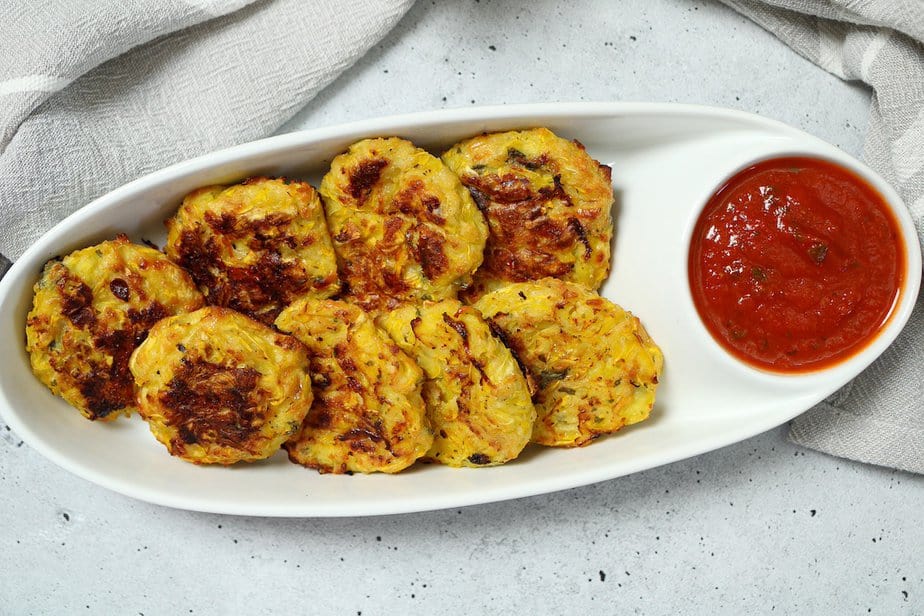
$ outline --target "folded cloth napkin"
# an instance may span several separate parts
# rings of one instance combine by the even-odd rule
[[[65,0],[38,0],[27,3],[5,3],[0,41],[0,209],[0,273],[50,226],[89,201],[143,174],[202,153],[271,134],[325,86],[384,36],[414,2],[410,0],[105,0],[84,3]]]
[[[865,161],[897,189],[911,212],[924,246],[924,2],[917,0],[721,0],[761,25],[802,55],[842,79],[863,81],[874,89],[864,153]],[[907,326],[894,345],[866,371],[840,391],[792,422],[789,437],[795,443],[843,457],[924,474],[924,297],[923,293]],[[921,276],[921,272],[912,271],[908,276]]]

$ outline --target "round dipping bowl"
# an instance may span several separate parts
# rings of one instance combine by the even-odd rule
[[[900,302],[908,275],[905,242],[892,206],[871,184],[854,171],[825,157],[773,156],[758,161],[727,178],[701,210],[690,239],[688,267],[690,289],[701,320],[716,341],[732,356],[758,369],[779,374],[800,374],[825,370],[851,358],[871,344],[887,326]]]
[[[684,239],[688,248],[687,272],[693,271],[693,247],[701,218],[715,195],[737,179],[739,175],[754,167],[779,159],[813,159],[839,167],[856,176],[881,198],[881,203],[895,227],[896,235],[895,241],[901,263],[901,275],[896,294],[879,327],[842,356],[832,360],[802,367],[780,369],[767,366],[762,362],[749,359],[740,351],[733,349],[708,327],[693,295],[692,273],[688,276],[687,300],[699,318],[697,336],[711,340],[710,351],[722,355],[724,363],[732,369],[746,371],[760,378],[779,382],[781,387],[787,387],[789,383],[798,382],[798,387],[819,385],[823,383],[846,382],[878,357],[896,338],[912,313],[920,289],[922,264],[920,246],[916,230],[905,205],[895,190],[880,176],[859,161],[831,147],[827,152],[812,147],[805,150],[784,150],[744,161],[725,176],[703,202],[687,229]]]

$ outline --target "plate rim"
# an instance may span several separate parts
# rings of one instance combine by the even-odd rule
[[[676,103],[614,102],[576,102],[478,106],[424,111],[370,118],[287,133],[235,145],[181,161],[144,175],[106,193],[79,208],[46,231],[12,265],[0,281],[0,315],[9,311],[8,304],[18,299],[10,293],[14,283],[25,275],[27,266],[47,251],[49,240],[84,219],[136,193],[141,193],[165,181],[264,153],[291,149],[332,138],[349,139],[400,131],[402,127],[419,128],[438,124],[505,120],[522,123],[538,118],[607,118],[644,113],[704,116],[736,121],[835,150],[887,187],[892,187],[872,169],[830,143],[779,121],[737,109]],[[193,498],[147,487],[93,470],[57,450],[28,427],[0,387],[0,417],[34,450],[66,471],[114,492],[153,504],[200,512],[273,517],[355,517],[420,512],[523,498],[580,487],[669,464],[727,446],[769,430],[804,412],[824,396],[791,413],[770,415],[759,421],[741,423],[740,429],[725,431],[722,438],[690,441],[689,445],[648,453],[630,461],[615,473],[605,467],[567,473],[562,476],[510,486],[497,486],[470,494],[426,495],[418,494],[394,500],[358,503],[289,505],[247,501],[234,503]],[[898,308],[905,308],[879,337],[886,342],[860,369],[860,373],[894,341],[909,318],[920,287],[920,276],[914,272],[921,269],[920,241],[908,242],[905,232],[915,227],[907,208],[895,190],[886,201],[901,226],[910,295]]]

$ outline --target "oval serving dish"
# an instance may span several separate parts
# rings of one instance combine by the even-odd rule
[[[0,283],[0,347],[7,350],[0,363],[0,411],[8,425],[31,446],[62,467],[97,484],[135,498],[172,507],[231,514],[277,516],[349,516],[411,512],[475,504],[545,493],[614,478],[709,451],[763,432],[798,415],[854,377],[886,349],[908,320],[920,286],[921,252],[912,221],[896,192],[864,165],[829,144],[783,124],[738,111],[670,104],[588,104],[523,105],[440,111],[377,119],[283,135],[231,148],[175,165],[134,181],[92,202],[50,230],[14,264]],[[600,293],[639,316],[665,354],[665,370],[651,419],[581,449],[549,449],[530,446],[517,460],[500,467],[460,469],[420,464],[398,475],[343,476],[321,475],[288,462],[283,452],[261,463],[228,467],[195,466],[169,456],[137,416],[108,424],[88,422],[32,376],[24,342],[25,317],[32,303],[32,287],[47,259],[125,233],[136,242],[145,239],[164,244],[163,221],[173,213],[186,193],[202,185],[235,182],[252,175],[285,175],[317,183],[333,157],[355,141],[371,136],[402,136],[435,153],[462,138],[480,133],[545,125],[563,137],[580,140],[594,158],[613,167],[615,238],[612,273]],[[687,282],[687,256],[692,230],[703,205],[726,178],[755,162],[777,156],[815,156],[841,164],[867,180],[884,197],[898,221],[906,258],[905,279],[893,312],[877,336],[863,350],[835,366],[805,374],[774,374],[749,367],[722,350],[699,320]]]

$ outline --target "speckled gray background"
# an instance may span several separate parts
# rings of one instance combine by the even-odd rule
[[[924,478],[840,460],[789,445],[783,427],[720,451],[636,475],[557,494],[458,510],[388,517],[329,520],[289,520],[229,517],[177,511],[137,502],[96,487],[50,464],[0,425],[0,614],[178,614],[281,613],[324,614],[472,613],[733,614],[919,614],[924,612]],[[783,120],[860,155],[869,94],[810,65],[758,28],[717,3],[686,0],[625,0],[621,2],[433,2],[421,0],[389,37],[286,126],[287,131],[385,114],[476,104],[585,100],[679,101],[735,107]]]

